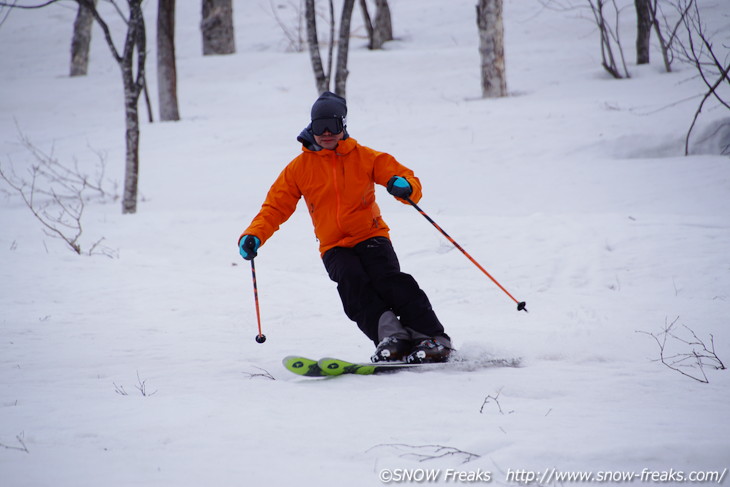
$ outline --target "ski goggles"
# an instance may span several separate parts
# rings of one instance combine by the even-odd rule
[[[342,133],[344,127],[342,118],[320,118],[318,119],[312,120],[312,130],[313,134],[319,136],[323,135],[325,131],[329,131],[332,135]]]

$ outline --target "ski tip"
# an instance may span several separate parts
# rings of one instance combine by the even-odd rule
[[[349,363],[336,359],[327,357],[317,361],[320,368],[325,374],[334,376],[343,374],[347,365],[349,365]]]
[[[373,365],[361,363],[354,363],[334,358],[327,357],[319,360],[318,365],[324,374],[334,376],[345,374],[370,375],[375,372]]]
[[[282,361],[282,363],[286,369],[298,375],[313,377],[322,376],[323,374],[316,360],[309,359],[304,357],[296,356],[287,356]]]

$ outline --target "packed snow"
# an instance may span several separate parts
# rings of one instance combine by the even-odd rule
[[[292,52],[267,0],[235,3],[236,55],[203,58],[199,32],[199,2],[178,2],[176,41],[181,122],[142,124],[139,209],[135,215],[122,215],[120,201],[109,196],[88,200],[83,215],[82,252],[103,239],[92,256],[74,254],[61,240],[49,237],[16,193],[0,181],[0,482],[4,486],[370,486],[427,482],[442,484],[581,484],[556,477],[563,472],[586,472],[616,483],[622,473],[636,473],[633,484],[679,483],[678,472],[723,472],[730,464],[730,373],[705,364],[706,384],[661,365],[657,338],[672,322],[678,338],[667,338],[666,354],[690,354],[694,334],[730,366],[730,161],[714,128],[729,119],[727,108],[710,101],[699,118],[692,155],[684,157],[684,137],[706,86],[690,66],[675,63],[673,73],[665,73],[656,44],[648,67],[633,64],[634,7],[622,12],[623,41],[632,79],[614,80],[601,68],[597,29],[581,11],[547,9],[538,0],[506,0],[504,12],[508,98],[481,99],[474,0],[390,0],[396,39],[382,51],[368,52],[359,10],[354,12],[348,85],[349,133],[362,144],[390,153],[417,173],[425,189],[420,206],[519,300],[526,300],[529,313],[517,312],[514,303],[415,211],[378,188],[378,199],[404,270],[416,277],[464,357],[521,358],[522,367],[310,379],[290,374],[280,363],[287,354],[367,361],[373,346],[344,315],[335,289],[321,263],[308,215],[300,209],[260,251],[256,263],[264,343],[259,345],[250,266],[237,255],[236,239],[257,212],[274,177],[301,149],[295,140],[317,95],[307,52]],[[98,27],[94,28],[89,76],[71,79],[67,73],[74,3],[63,2],[43,9],[10,11],[0,27],[0,165],[22,177],[35,160],[21,139],[68,165],[92,172],[102,158],[111,195],[120,194],[124,168],[124,114],[120,73]],[[730,44],[730,3],[702,2],[702,14],[723,58]],[[156,112],[155,37],[156,2],[146,2],[149,92]],[[278,15],[293,28],[296,2],[279,2]],[[118,36],[124,28],[110,6],[100,5]]]

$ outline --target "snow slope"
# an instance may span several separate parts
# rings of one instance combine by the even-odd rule
[[[299,150],[294,138],[305,124],[316,93],[307,54],[288,52],[267,0],[236,3],[237,55],[203,59],[198,35],[199,5],[178,1],[177,49],[182,122],[143,124],[139,212],[122,216],[119,202],[90,202],[85,211],[83,249],[102,237],[116,257],[78,257],[46,234],[17,196],[3,193],[0,203],[0,476],[7,486],[381,485],[388,475],[427,469],[443,484],[483,482],[486,471],[495,485],[518,483],[517,470],[568,472],[721,471],[730,465],[729,373],[705,368],[710,384],[690,380],[656,362],[660,351],[651,337],[676,319],[708,343],[712,334],[718,357],[730,362],[730,218],[730,158],[707,153],[683,157],[683,139],[704,87],[687,66],[663,74],[656,50],[652,66],[631,67],[633,79],[615,81],[602,72],[596,29],[574,11],[553,11],[532,0],[504,2],[509,98],[480,100],[473,0],[391,0],[397,40],[380,53],[365,50],[359,13],[355,12],[348,92],[350,134],[364,144],[389,152],[418,173],[425,188],[421,206],[512,293],[528,303],[529,314],[516,312],[513,303],[411,208],[397,203],[381,187],[378,198],[404,269],[418,279],[458,347],[468,356],[522,357],[524,367],[313,380],[291,375],[279,363],[288,354],[368,359],[372,346],[344,316],[334,287],[321,265],[308,216],[299,211],[262,250],[256,261],[265,344],[255,344],[256,324],[249,266],[237,256],[236,239],[257,211],[274,177]],[[64,3],[36,11],[12,11],[0,28],[0,163],[19,172],[34,161],[19,142],[19,132],[60,160],[92,166],[98,150],[106,156],[108,177],[122,184],[124,153],[121,81],[99,30],[95,28],[89,77],[74,80],[67,76],[68,43],[75,9]],[[720,45],[728,46],[730,7],[723,1],[703,3],[703,12]],[[154,2],[145,5],[150,43],[149,84],[154,87]],[[714,105],[703,112],[698,134],[729,115]],[[624,39],[632,39],[633,21],[630,9],[623,14]],[[447,468],[471,474],[473,481],[446,478]],[[670,339],[674,352],[688,352],[689,346]]]

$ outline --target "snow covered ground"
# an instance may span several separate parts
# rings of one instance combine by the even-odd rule
[[[394,201],[381,187],[378,197],[403,268],[418,278],[459,349],[468,356],[522,357],[523,367],[316,380],[294,376],[279,364],[287,354],[368,359],[372,346],[347,319],[321,263],[307,214],[299,211],[261,251],[256,261],[265,345],[255,343],[256,323],[249,265],[238,257],[236,239],[255,214],[274,177],[299,150],[294,138],[305,124],[316,93],[307,54],[288,52],[267,0],[236,2],[237,55],[204,59],[198,34],[199,2],[178,2],[179,123],[143,123],[139,212],[122,216],[119,202],[90,202],[85,209],[82,249],[101,239],[116,257],[74,255],[61,241],[47,237],[17,195],[0,195],[0,483],[4,486],[336,486],[378,486],[389,480],[412,484],[409,475],[434,475],[439,484],[589,483],[558,481],[555,472],[637,472],[636,485],[678,472],[721,471],[730,466],[730,372],[704,368],[710,384],[699,383],[656,363],[660,349],[650,336],[676,320],[708,343],[712,334],[718,357],[730,363],[730,157],[705,153],[682,157],[684,137],[704,87],[686,65],[664,74],[657,49],[651,66],[630,66],[631,80],[614,81],[601,69],[596,29],[574,11],[552,11],[531,0],[507,0],[504,8],[509,98],[480,99],[474,0],[391,0],[397,40],[380,53],[365,50],[359,11],[355,11],[348,91],[350,133],[362,143],[391,153],[418,173],[425,188],[421,207],[519,299],[528,301],[529,314],[516,312],[513,303],[411,208]],[[35,11],[12,11],[0,28],[0,163],[19,172],[34,161],[19,141],[20,133],[63,162],[93,166],[97,150],[106,155],[108,177],[122,185],[124,156],[121,80],[99,29],[95,28],[89,76],[71,80],[67,66],[73,10],[70,2]],[[707,1],[701,7],[723,55],[727,54],[730,4]],[[149,82],[155,100],[154,2],[148,2]],[[714,105],[703,112],[697,135],[729,115]],[[627,56],[633,59],[633,12],[622,14]],[[672,353],[687,353],[692,348],[670,338]],[[447,469],[465,473],[463,478],[447,477]]]

